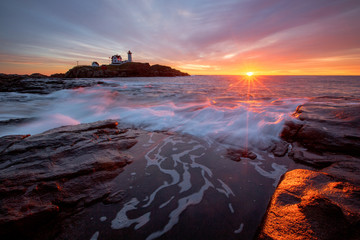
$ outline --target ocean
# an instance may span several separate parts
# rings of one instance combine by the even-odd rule
[[[271,145],[279,141],[279,136],[286,121],[292,118],[292,114],[298,106],[312,99],[322,97],[341,99],[342,103],[351,104],[354,99],[360,100],[360,76],[190,76],[188,77],[120,78],[101,79],[101,83],[93,87],[62,90],[47,94],[37,94],[6,92],[0,93],[0,121],[3,123],[0,128],[0,136],[15,134],[36,134],[57,127],[110,119],[118,120],[120,128],[136,128],[149,131],[149,138],[141,144],[142,150],[138,148],[140,161],[130,164],[118,178],[120,188],[127,192],[125,199],[116,206],[95,206],[86,212],[84,217],[95,221],[87,221],[88,235],[78,235],[107,239],[112,239],[121,236],[133,239],[252,239],[266,210],[267,205],[282,174],[294,168],[307,168],[294,162],[287,157],[276,157],[267,151]],[[244,159],[238,162],[228,159],[224,153],[228,149],[245,149],[255,152],[257,159]],[[157,133],[169,133],[168,138],[158,139]]]
[[[67,125],[90,122],[107,119],[119,119],[122,126],[127,126],[137,127],[152,131],[157,130],[163,130],[189,134],[208,140],[243,145],[240,141],[234,142],[239,139],[248,138],[249,143],[255,147],[263,144],[272,139],[277,138],[284,122],[297,107],[311,98],[325,96],[329,97],[360,98],[360,77],[352,76],[256,76],[252,77],[232,76],[189,76],[191,77],[161,78],[125,78],[103,79],[106,84],[93,87],[58,91],[47,95],[12,93],[0,93],[0,99],[2,103],[0,109],[0,122],[12,119],[29,119],[29,121],[0,129],[0,136],[11,134],[36,134],[52,128]]]

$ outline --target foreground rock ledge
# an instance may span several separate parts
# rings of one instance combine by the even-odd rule
[[[281,134],[282,139],[292,144],[291,150],[287,155],[295,161],[318,170],[307,170],[297,169],[289,172],[284,175],[273,196],[262,224],[258,238],[263,239],[360,239],[360,135],[358,130],[360,122],[359,114],[360,106],[359,99],[336,98],[326,97],[317,97],[298,107],[293,115],[294,119],[286,123]],[[348,104],[350,99],[353,104]]]
[[[297,169],[286,173],[275,191],[263,222],[261,231],[257,239],[360,239],[360,196],[359,177],[353,174],[347,179],[344,179],[338,167],[327,169],[334,174],[309,170]]]
[[[356,158],[360,158],[360,100],[355,98],[351,99],[345,98],[318,97],[312,99],[303,105],[298,106],[294,114],[294,119],[286,122],[283,130],[281,134],[282,139],[292,144],[292,149],[289,155],[294,161],[320,169],[327,167],[334,163]]]
[[[63,217],[73,213],[92,203],[100,201],[107,203],[115,202],[121,200],[122,192],[116,190],[111,181],[122,171],[124,166],[131,162],[133,158],[126,152],[137,143],[137,132],[133,130],[118,129],[116,121],[109,120],[82,125],[61,127],[33,136],[7,136],[0,138],[0,239],[13,239],[18,238],[29,239],[33,238],[32,234],[41,231],[42,226]]]

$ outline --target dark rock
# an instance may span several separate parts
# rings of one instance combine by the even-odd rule
[[[309,170],[297,169],[285,174],[282,180],[279,184],[273,196],[262,224],[258,239],[360,239],[360,187],[358,181],[356,185],[344,179],[324,172],[318,172]]]
[[[318,171],[297,169],[289,172],[284,175],[272,198],[260,229],[258,239],[360,239],[360,145],[360,114],[360,99],[351,99],[322,97],[313,99],[307,103],[298,107],[293,115],[295,119],[286,123],[281,135],[282,139],[292,143],[292,149],[287,155],[295,161],[322,170]],[[350,100],[353,104],[348,104]]]
[[[6,74],[0,73],[0,81],[1,83],[9,81],[14,81],[23,79],[28,77],[28,75],[24,75],[12,74]]]
[[[14,92],[27,93],[44,94],[48,94],[52,92],[61,90],[66,89],[70,89],[82,87],[90,87],[99,83],[95,80],[87,79],[82,80],[76,79],[68,79],[50,78],[46,77],[38,78],[20,77],[16,78],[3,79],[0,79],[0,92]]]
[[[122,192],[116,189],[112,181],[133,158],[126,151],[137,143],[136,136],[131,130],[119,130],[115,121],[109,120],[89,124],[61,127],[34,136],[24,135],[0,137],[0,160],[0,235],[1,239],[14,238],[31,239],[34,232],[48,221],[64,217],[98,201],[103,201],[108,203],[122,200]]]
[[[119,202],[123,200],[125,196],[125,192],[121,190],[117,191],[115,191],[109,194],[110,195],[106,197],[103,201],[103,203],[107,204]]]
[[[88,79],[81,80],[77,79],[68,79],[71,78],[95,78],[118,77],[146,77],[167,76],[171,77],[180,76],[189,76],[188,74],[166,66],[156,65],[151,66],[147,63],[128,62],[120,65],[104,65],[100,67],[84,66],[77,66],[71,69],[64,74],[60,73],[53,74],[49,77],[38,73],[34,73],[30,75],[4,74],[0,74],[0,92],[15,92],[26,93],[45,94],[64,89],[69,89],[83,87],[90,87],[96,85],[96,81]]]
[[[237,162],[241,161],[241,158],[248,158],[253,160],[257,158],[256,154],[245,149],[227,149],[227,151],[226,156],[232,160]]]
[[[345,154],[353,156],[360,156],[360,100],[356,99],[351,99],[352,104],[348,104],[349,99],[335,98],[316,98],[311,101],[297,108],[294,116],[299,120],[289,121],[286,123],[281,135],[283,139],[289,142],[296,142],[311,151],[317,153],[326,153]]]
[[[63,73],[56,73],[49,76],[52,78],[65,78],[65,74]]]
[[[327,167],[336,162],[340,160],[335,157],[323,156],[315,154],[309,153],[310,152],[300,150],[296,148],[294,148],[289,152],[288,156],[294,160],[296,162],[314,167],[319,169]]]
[[[188,74],[172,68],[171,67],[159,65],[158,64],[156,65],[152,65],[149,70],[151,75],[156,76],[165,76],[169,77],[180,76],[188,76]]]
[[[281,157],[285,156],[285,155],[288,151],[289,145],[290,144],[284,141],[277,141],[279,142],[274,142],[274,144],[271,149],[270,152],[271,152],[277,157]]]
[[[34,79],[43,78],[48,78],[48,76],[38,73],[34,73],[30,75],[29,78],[36,78]]]
[[[322,170],[324,171],[332,175],[332,176],[336,176],[337,178],[344,179],[355,184],[359,184],[360,182],[360,163],[359,159],[356,159],[348,157],[348,159],[343,159],[343,161],[339,161],[324,169]]]
[[[65,75],[66,78],[91,78],[120,77],[140,77],[163,76],[167,76],[171,77],[178,76],[188,76],[188,74],[175,69],[171,68],[167,66],[157,65],[150,66],[150,63],[129,62],[119,65],[109,65],[100,67],[84,66],[77,66],[69,70]]]
[[[33,120],[36,118],[16,118],[14,119],[9,119],[0,121],[0,127],[4,126],[15,125],[25,123]]]

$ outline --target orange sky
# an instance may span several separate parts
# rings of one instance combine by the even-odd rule
[[[38,72],[48,74],[65,72],[76,64],[87,65],[94,61],[104,64],[109,63],[109,57],[115,54],[119,54],[126,59],[126,52],[131,49],[134,61],[168,65],[191,74],[221,74],[238,75],[251,71],[259,75],[360,75],[360,2],[353,0],[324,0],[310,1],[267,0],[237,1],[232,0],[216,1],[205,0],[167,1],[141,0],[137,1],[103,1],[83,0],[75,2],[68,0],[54,2],[42,0],[31,2],[22,0],[0,2],[0,18],[2,33],[0,37],[0,72],[22,74]]]

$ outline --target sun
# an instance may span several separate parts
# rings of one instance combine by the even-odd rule
[[[253,75],[253,72],[248,72],[246,73],[249,77]]]

